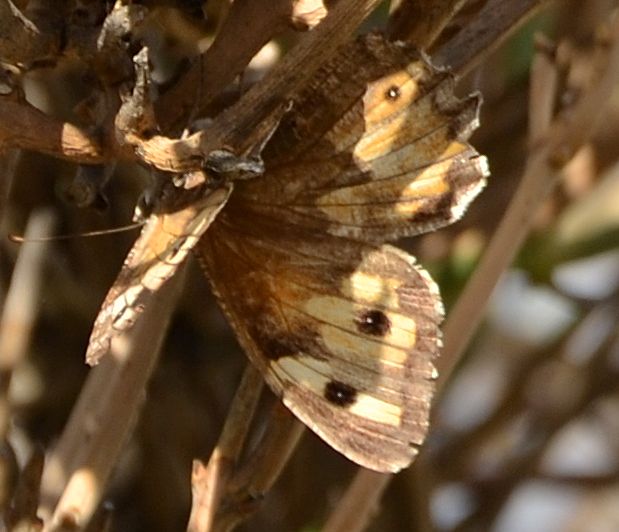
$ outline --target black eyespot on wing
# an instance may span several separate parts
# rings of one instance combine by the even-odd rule
[[[342,382],[333,379],[326,384],[324,392],[324,396],[328,401],[337,406],[346,407],[354,404],[356,400],[357,392],[355,388]]]
[[[364,311],[355,318],[355,323],[359,332],[373,336],[377,336],[384,337],[389,331],[392,323],[383,311],[375,309],[369,309]]]
[[[386,91],[385,95],[388,100],[394,101],[398,99],[401,93],[399,87],[398,87],[394,85],[390,87]]]

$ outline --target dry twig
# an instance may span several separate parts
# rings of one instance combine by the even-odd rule
[[[145,389],[156,363],[158,355],[176,299],[179,294],[184,276],[179,271],[176,276],[158,292],[130,334],[118,337],[113,341],[111,351],[101,364],[91,371],[69,421],[55,448],[48,458],[43,478],[42,493],[42,510],[48,514],[53,511],[50,530],[72,529],[86,525],[99,505],[106,485],[127,436],[137,420],[137,415],[145,396]]]
[[[615,23],[612,32],[613,43],[605,70],[601,78],[581,99],[573,109],[569,109],[548,125],[545,134],[545,141],[532,151],[521,183],[477,268],[452,310],[444,327],[445,343],[442,355],[438,362],[440,378],[439,383],[445,383],[475,331],[483,315],[486,303],[501,274],[511,263],[531,227],[533,215],[558,181],[562,168],[588,139],[601,116],[603,109],[619,79],[619,23]],[[544,96],[534,96],[531,104],[548,106],[550,99]],[[541,108],[532,112],[549,118],[548,109]],[[542,136],[541,125],[537,123],[535,136]],[[534,82],[532,86],[537,89],[538,84]]]
[[[508,2],[501,0],[489,0],[475,18],[452,39],[437,51],[433,58],[435,63],[447,66],[455,73],[461,76],[475,68],[478,64],[502,43],[509,35],[535,12],[545,5],[550,3],[549,0],[516,0]]]
[[[466,2],[465,0],[402,0],[390,18],[387,32],[391,38],[409,42],[420,49],[428,49],[455,15]]]
[[[26,243],[22,248],[13,272],[12,281],[5,302],[0,323],[0,440],[4,441],[8,435],[11,412],[9,393],[9,387],[14,370],[25,359],[40,302],[40,289],[47,251],[47,243]],[[26,240],[48,236],[54,225],[53,217],[49,211],[41,211],[32,215],[26,231]]]
[[[37,513],[39,502],[40,485],[44,462],[45,453],[41,447],[37,446],[33,451],[21,474],[15,490],[10,509],[5,514],[6,517],[5,522],[7,529],[16,532],[35,532],[41,530],[43,526],[42,520],[38,517]]]
[[[217,510],[228,482],[242,450],[257,403],[263,387],[263,379],[261,374],[253,365],[249,364],[246,369],[231,406],[223,430],[206,467],[201,461],[195,460],[193,465],[192,480],[192,507],[187,530],[193,532],[198,532],[211,530]]]
[[[61,7],[57,1],[51,2],[43,8],[38,2],[31,2],[35,6],[22,13],[11,0],[0,0],[0,59],[8,63],[17,64],[28,64],[55,55],[59,52],[61,38],[58,21],[62,13],[57,9]]]
[[[284,28],[292,9],[292,0],[251,0],[243,2],[233,2],[213,42],[208,49],[192,67],[170,90],[163,94],[156,104],[156,111],[158,122],[164,131],[169,131],[171,126],[185,123],[190,113],[194,108],[200,113],[216,96],[242,72],[252,58],[273,36]]]
[[[283,405],[278,402],[274,404],[262,438],[257,447],[252,452],[245,464],[230,481],[226,497],[222,502],[222,508],[216,520],[214,530],[223,531],[231,530],[255,512],[260,502],[276,481],[293,454],[305,430],[305,426],[298,421]]]

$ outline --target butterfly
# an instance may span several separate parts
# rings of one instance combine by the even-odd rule
[[[129,328],[150,296],[193,248],[240,343],[276,395],[305,424],[331,446],[361,466],[381,472],[395,472],[410,465],[426,435],[436,372],[432,362],[440,351],[443,309],[437,285],[411,255],[384,242],[429,231],[457,220],[484,185],[488,170],[486,161],[466,141],[478,124],[479,95],[456,99],[451,74],[433,67],[427,58],[406,44],[389,42],[377,34],[369,34],[346,45],[294,95],[292,109],[284,117],[262,153],[265,171],[260,177],[203,188],[176,210],[167,207],[154,210],[106,299],[94,328],[86,358],[93,363],[104,354],[113,336]]]

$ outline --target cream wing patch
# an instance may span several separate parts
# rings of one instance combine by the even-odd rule
[[[331,369],[328,363],[316,359],[310,356],[300,354],[293,357],[284,357],[276,361],[271,362],[270,366],[273,372],[281,381],[284,388],[288,385],[301,386],[318,396],[323,396],[329,388],[330,383],[335,382],[329,376]],[[341,405],[350,413],[363,419],[396,427],[400,425],[402,420],[402,408],[397,405],[377,398],[367,393],[356,391],[353,401],[348,405]]]
[[[324,323],[320,327],[321,336],[328,348],[335,352],[344,351],[361,354],[368,348],[368,342],[380,344],[380,362],[398,365],[405,364],[407,357],[407,350],[414,348],[416,337],[416,327],[414,319],[392,311],[373,309],[369,310],[367,305],[354,303],[335,297],[316,297],[311,299],[305,304],[304,309],[307,314]],[[363,325],[368,323],[362,316],[372,311],[377,313],[382,311],[382,319],[388,324],[385,333],[381,335],[379,340],[372,339],[372,334],[363,334]]]

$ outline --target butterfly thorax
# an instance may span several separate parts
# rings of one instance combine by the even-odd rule
[[[226,183],[227,178],[217,173],[200,170],[177,175],[172,177],[168,174],[159,173],[154,176],[152,185],[145,190],[138,200],[134,214],[134,221],[145,221],[150,215],[162,215],[176,212],[198,202]]]

